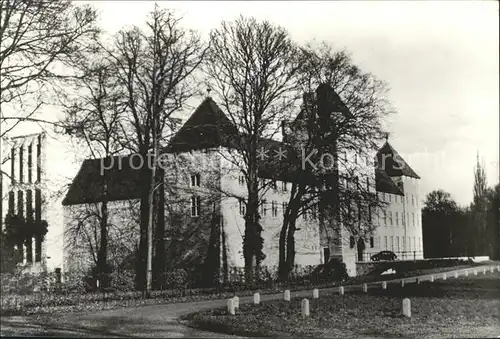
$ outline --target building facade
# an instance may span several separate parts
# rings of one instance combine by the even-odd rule
[[[25,271],[35,273],[45,271],[52,271],[56,268],[61,267],[62,259],[62,239],[63,223],[61,203],[62,195],[66,186],[67,175],[71,175],[71,166],[68,155],[68,151],[61,148],[61,141],[46,132],[42,132],[2,139],[2,206],[1,211],[2,227],[4,227],[5,218],[9,214],[21,217],[26,220],[31,218],[37,225],[42,221],[46,221],[48,225],[46,234],[42,237],[38,236],[16,249],[23,254],[21,265]]]
[[[207,97],[171,139],[169,145],[162,150],[160,166],[163,172],[162,212],[160,217],[164,225],[164,236],[155,238],[162,239],[167,262],[165,266],[171,269],[202,265],[210,255],[210,249],[216,246],[218,266],[223,276],[227,276],[233,268],[244,268],[243,247],[246,183],[237,160],[240,156],[225,135],[232,128],[228,119],[212,99]],[[356,275],[356,261],[370,260],[371,255],[385,249],[394,251],[400,259],[422,258],[421,215],[418,200],[418,176],[404,161],[403,170],[389,162],[390,167],[371,169],[374,174],[367,184],[385,204],[383,209],[373,211],[373,217],[379,225],[369,236],[351,241],[351,237],[342,230],[338,236],[347,240],[335,245],[322,238],[322,226],[316,213],[305,213],[298,217],[295,241],[297,266],[316,266],[336,257],[346,263],[349,275]],[[115,252],[133,254],[138,245],[139,211],[125,206],[138,205],[141,194],[139,177],[142,169],[134,169],[132,156],[115,157],[114,164],[108,171],[107,192],[110,215],[110,225],[117,230],[110,233],[111,242],[119,248]],[[286,170],[275,168],[266,162],[259,168],[260,182],[268,188],[262,192],[260,212],[265,257],[261,264],[274,271],[278,264],[278,239],[283,220],[283,214],[290,197],[291,183],[284,174]],[[98,222],[82,215],[82,211],[94,210],[96,215],[103,200],[101,195],[102,185],[98,179],[103,166],[100,159],[84,161],[63,202],[66,234],[84,221],[88,226],[95,229]],[[65,239],[64,270],[68,272],[77,269],[89,270],[95,262],[95,250],[98,238],[74,241],[74,235]],[[271,152],[286,146],[282,142],[271,140],[261,140],[262,144]],[[377,153],[377,158],[391,153],[394,159],[400,157],[387,142]],[[111,253],[111,261],[119,267],[124,258]],[[133,213],[124,218],[116,216],[126,210]],[[136,233],[121,239],[119,229],[128,234]],[[365,244],[362,248],[357,246],[361,241]]]

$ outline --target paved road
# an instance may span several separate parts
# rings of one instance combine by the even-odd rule
[[[227,304],[227,300],[210,300],[195,302],[157,305],[101,311],[92,313],[73,313],[53,315],[2,317],[0,324],[0,336],[25,336],[102,337],[235,337],[193,329],[178,321],[180,317],[185,314],[209,308],[223,307]],[[463,269],[446,272],[448,278],[453,278],[455,271],[460,275],[465,275],[466,270],[470,276],[476,270],[478,274],[483,274],[483,269],[487,268],[489,273],[490,266],[481,266],[474,268]],[[416,278],[423,281],[432,279],[430,274],[417,277],[405,278],[405,283],[416,282]],[[311,297],[313,292],[306,290],[291,293],[293,297]],[[261,301],[273,300],[282,298],[282,294],[261,295]],[[345,292],[362,289],[362,285],[344,286]],[[338,292],[338,287],[321,289],[320,292]],[[367,284],[368,288],[380,288],[381,282]],[[239,303],[251,302],[253,297],[241,297]],[[400,284],[402,279],[395,279],[386,282]],[[442,279],[442,273],[433,275],[435,279]]]

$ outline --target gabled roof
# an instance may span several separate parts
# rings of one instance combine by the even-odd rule
[[[196,109],[187,121],[171,139],[165,151],[172,152],[183,152],[193,150],[203,149],[220,146],[226,146],[231,143],[238,134],[235,126],[210,97],[207,97]]]
[[[386,142],[380,149],[377,153],[376,157],[377,163],[377,168],[385,171],[390,177],[399,176],[406,176],[418,179],[421,179],[416,173],[389,143],[387,140]]]
[[[121,157],[116,156],[112,158],[114,166],[110,169],[105,169],[109,163],[109,157],[103,163],[103,159],[88,159],[83,162],[78,173],[74,179],[62,203],[64,205],[71,205],[100,202],[103,201],[102,190],[104,179],[101,170],[106,171],[107,187],[108,194],[107,199],[109,201],[135,199],[142,197],[144,185],[141,182],[141,174],[147,175],[150,171],[145,164],[142,169],[134,169],[138,166],[138,161],[136,158],[131,164],[129,156]]]

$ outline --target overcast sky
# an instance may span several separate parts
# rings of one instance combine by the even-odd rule
[[[353,59],[360,66],[388,83],[391,88],[390,99],[398,112],[388,120],[391,143],[422,178],[421,183],[422,195],[439,188],[446,190],[461,204],[468,204],[472,197],[473,171],[477,150],[484,159],[490,186],[499,182],[499,68],[498,3],[494,1],[482,2],[475,1],[445,2],[418,1],[404,2],[388,1],[326,2],[220,2],[200,1],[182,2],[162,1],[159,6],[175,9],[184,17],[183,25],[197,30],[205,36],[223,20],[231,20],[241,14],[269,20],[286,28],[297,42],[301,43],[314,38],[319,41],[324,40],[339,48],[345,48],[352,53]],[[93,1],[93,5],[101,12],[101,26],[111,34],[126,25],[142,24],[155,4],[151,2],[113,1],[107,2]]]

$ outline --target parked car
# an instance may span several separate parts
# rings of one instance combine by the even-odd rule
[[[378,253],[373,255],[371,258],[372,261],[377,261],[386,260],[390,261],[395,260],[397,259],[397,255],[394,252],[390,251],[382,251]]]

